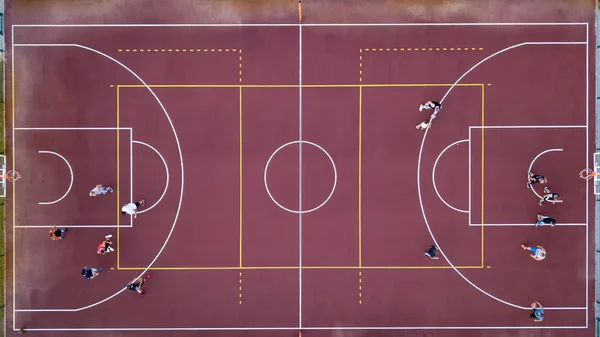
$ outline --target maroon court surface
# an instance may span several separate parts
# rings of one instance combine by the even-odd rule
[[[577,174],[594,163],[594,1],[559,2],[530,17],[535,0],[508,19],[501,16],[501,7],[458,9],[421,0],[404,6],[374,1],[370,10],[359,2],[305,2],[303,25],[298,25],[297,2],[216,3],[180,1],[176,10],[161,3],[103,1],[85,9],[56,2],[6,1],[6,109],[7,163],[24,177],[7,189],[6,328],[8,337],[23,328],[30,336],[267,336],[351,336],[594,336],[594,187]],[[529,169],[549,177],[548,188],[561,194],[562,203],[537,205],[543,186],[526,189],[526,176]],[[443,109],[426,132],[414,128],[432,113],[417,109],[426,100],[442,101]],[[542,245],[549,253],[544,262],[533,261],[519,244]],[[132,279],[150,272],[144,297],[124,288]],[[143,198],[147,201],[136,218],[119,215],[122,205]],[[103,256],[96,254],[96,245],[110,232],[116,251]],[[49,241],[48,230],[53,224],[71,228],[63,241]],[[532,322],[530,302],[539,301],[546,307],[544,322]],[[538,212],[558,219],[557,227],[533,227]],[[93,198],[87,195],[95,184],[111,185],[116,192]],[[79,274],[82,267],[104,268],[98,277],[88,281]],[[434,243],[440,248],[438,261],[423,254]],[[415,8],[448,15],[421,16]],[[474,19],[481,10],[488,14],[485,23]],[[467,7],[477,1],[457,1]]]

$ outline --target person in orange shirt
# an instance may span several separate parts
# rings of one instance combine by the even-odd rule
[[[61,229],[56,226],[53,227],[53,228],[49,230],[49,235],[52,240],[61,240],[65,238],[65,237],[64,233],[68,231],[69,229],[67,228]]]

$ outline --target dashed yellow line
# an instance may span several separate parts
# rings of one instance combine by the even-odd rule
[[[397,47],[395,48],[370,48],[360,49],[360,53],[365,52],[387,52],[410,51],[483,51],[485,48],[477,47],[431,47],[423,48],[425,47],[417,48],[405,48]]]
[[[241,306],[242,302],[242,272],[240,272],[239,275],[240,279],[239,277],[239,303]]]
[[[359,292],[358,296],[359,298],[359,304],[362,304],[362,272],[359,272],[359,278],[358,282],[359,284],[358,288]]]
[[[363,58],[362,54],[363,50],[361,49],[360,48],[359,63],[359,82],[362,82],[362,66]]]
[[[242,80],[242,49],[239,49],[239,81],[241,84]],[[222,51],[220,48],[218,51]]]
[[[225,53],[230,52],[237,53],[241,53],[241,49],[233,48],[203,48],[205,49],[197,48],[175,49],[159,49],[151,48],[153,49],[147,48],[130,48],[128,49],[117,49],[118,52],[146,52],[150,53],[152,52],[156,53],[169,52],[217,52],[215,53],[223,52]]]

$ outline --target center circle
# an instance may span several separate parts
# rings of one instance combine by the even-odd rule
[[[332,196],[335,190],[337,182],[337,170],[334,162],[332,158],[327,151],[320,146],[314,143],[307,141],[303,141],[297,140],[284,144],[274,151],[269,158],[266,164],[264,172],[264,184],[267,192],[272,201],[278,206],[282,209],[289,212],[297,214],[301,214],[313,212],[317,210],[326,204]],[[324,153],[328,158],[333,168],[334,175],[334,179],[332,188],[328,196],[322,203],[315,207],[311,209],[301,211],[287,208],[280,204],[273,196],[269,188],[267,179],[267,175],[270,163],[275,156],[278,152],[286,147],[295,144],[306,144],[314,147],[318,149]]]

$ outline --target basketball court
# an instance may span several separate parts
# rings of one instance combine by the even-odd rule
[[[600,195],[600,154],[594,154],[594,99],[590,85],[594,72],[594,31],[589,22],[407,24],[308,23],[235,24],[11,24],[7,76],[7,155],[2,167],[7,204],[7,336],[16,335],[20,328],[32,335],[115,336],[179,336],[188,333],[289,336],[373,335],[498,336],[521,333],[533,336],[594,336],[594,195]],[[444,106],[426,131],[415,130],[416,124],[430,118],[431,110],[418,111],[419,105],[429,100],[439,100]],[[94,248],[108,233],[113,234],[116,252],[97,256]],[[150,272],[144,297],[125,288],[131,280]],[[534,261],[519,245],[541,245],[549,252],[545,261]],[[561,202],[538,205],[544,185],[561,194]],[[145,198],[137,217],[120,215],[122,205]],[[54,225],[70,228],[63,241],[48,241],[47,231]],[[529,316],[533,300],[544,304],[545,320],[536,324]],[[556,227],[534,227],[537,212],[558,219]],[[526,188],[528,171],[547,176],[549,183]],[[116,192],[92,198],[88,193],[96,184],[111,185]],[[83,266],[104,269],[96,279],[86,280],[78,273]],[[430,260],[423,253],[434,244],[441,258]]]

